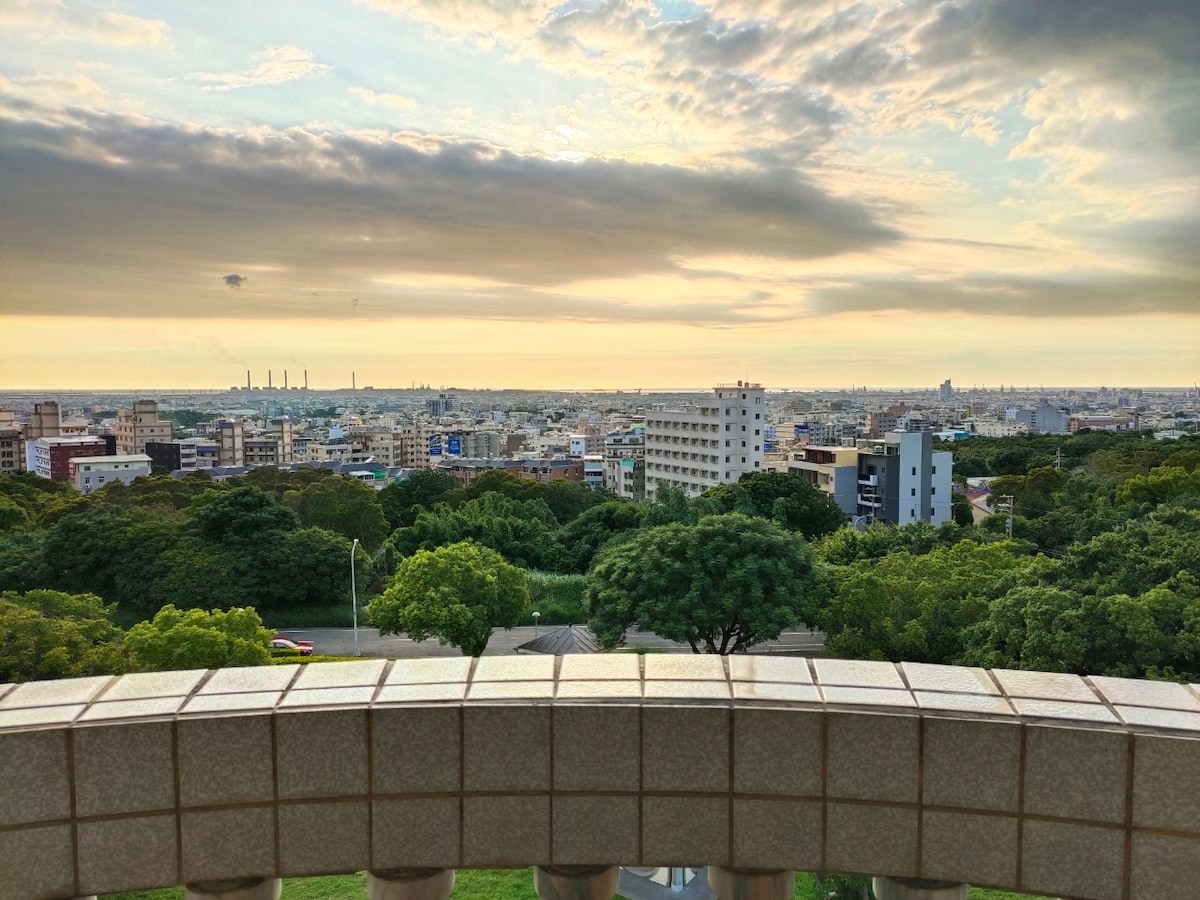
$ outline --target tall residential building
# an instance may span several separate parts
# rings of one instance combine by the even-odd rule
[[[244,429],[242,420],[219,420],[215,426],[215,436],[218,447],[218,466],[245,466]]]
[[[56,481],[69,481],[72,460],[78,458],[107,455],[107,447],[104,440],[98,437],[42,437],[27,443],[27,448],[33,461],[33,471],[41,477]]]
[[[636,500],[644,500],[646,491],[645,462],[645,437],[644,428],[636,427],[631,429],[614,431],[605,436],[604,465],[604,486],[613,491],[620,497]]]
[[[119,411],[115,430],[117,453],[121,455],[144,454],[147,441],[169,441],[173,434],[173,422],[160,418],[157,401],[152,400],[140,400],[135,402],[132,409]]]
[[[659,486],[677,486],[690,495],[697,495],[719,484],[737,482],[742,474],[763,470],[763,428],[765,416],[765,391],[761,383],[740,382],[730,385],[718,385],[713,390],[714,396],[700,404],[677,410],[651,410],[646,413],[645,443],[646,497],[654,500]]]
[[[0,474],[24,471],[24,443],[21,433],[16,424],[14,410],[8,409],[0,409]]]
[[[854,516],[857,511],[858,479],[858,449],[854,447],[807,445],[792,452],[787,468],[788,473],[807,481],[819,490],[830,496],[847,515]]]
[[[866,439],[858,441],[858,490],[856,514],[872,520],[901,526],[922,520],[938,526],[951,520],[951,480],[953,457],[949,451],[932,452],[932,432],[889,432],[880,439]]]
[[[954,391],[952,386],[951,379],[947,378],[939,387],[938,394],[939,401],[944,403],[953,401],[954,396]]]

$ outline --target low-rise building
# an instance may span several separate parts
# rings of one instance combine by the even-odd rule
[[[152,462],[150,455],[144,454],[125,454],[98,456],[84,456],[72,457],[69,461],[69,479],[77,490],[85,494],[117,481],[128,484],[138,477],[149,476],[151,472]]]
[[[107,454],[107,448],[104,440],[98,437],[40,437],[26,445],[33,463],[32,470],[40,477],[55,481],[68,481],[70,477],[70,469],[72,458],[103,456]]]
[[[830,496],[848,516],[856,515],[859,472],[858,467],[858,449],[854,447],[808,445],[793,451],[787,466],[788,473],[807,481],[822,492]]]

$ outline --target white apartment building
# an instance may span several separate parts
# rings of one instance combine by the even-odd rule
[[[645,499],[645,441],[644,428],[640,425],[633,428],[614,431],[605,436],[604,465],[604,486],[623,498],[641,500]]]
[[[651,410],[646,413],[645,443],[646,497],[654,500],[659,486],[679,486],[689,495],[697,495],[719,484],[736,483],[744,473],[763,470],[763,429],[765,421],[765,390],[761,384],[740,381],[734,385],[718,385],[713,390],[714,396],[700,404],[678,410]]]
[[[151,475],[151,457],[141,452],[141,454],[122,454],[102,456],[74,457],[70,459],[69,479],[79,492],[86,494],[116,480],[129,485],[135,478]]]

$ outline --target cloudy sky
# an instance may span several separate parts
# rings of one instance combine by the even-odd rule
[[[521,387],[699,387],[744,376],[774,386],[985,384],[1191,384],[1200,369],[1200,11],[1197,0],[716,0],[708,5],[684,0],[330,0],[181,3],[3,0],[0,24],[0,387],[218,387],[243,382],[245,369],[308,369],[313,387],[361,384]]]

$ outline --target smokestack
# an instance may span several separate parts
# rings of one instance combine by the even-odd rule
[[[356,373],[352,371],[352,390],[356,390]]]
[[[273,387],[272,378],[272,372],[269,368],[268,373],[268,384],[267,386],[269,390]]]
[[[308,380],[307,371],[305,368],[304,373],[304,389],[308,391]]]
[[[246,386],[247,390],[251,390],[251,371],[249,368],[247,371],[247,381]]]
[[[283,389],[286,390],[288,389],[288,372],[285,368],[284,372],[284,376]]]

